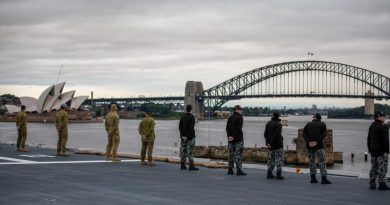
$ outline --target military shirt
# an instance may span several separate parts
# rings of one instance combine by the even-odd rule
[[[145,137],[142,140],[142,141],[147,142],[153,142],[155,138],[154,127],[155,127],[155,123],[152,117],[146,117],[140,122],[138,130],[140,135]]]
[[[114,111],[112,111],[106,115],[105,118],[105,127],[106,131],[115,134],[119,134],[119,118],[118,114]]]
[[[231,137],[235,138],[230,142],[234,143],[243,141],[243,133],[242,129],[243,125],[243,118],[241,114],[237,112],[233,112],[233,114],[229,117],[227,122],[226,129],[227,137],[231,136]]]
[[[376,157],[385,155],[383,154],[385,153],[389,153],[389,130],[387,126],[382,122],[378,120],[376,120],[370,125],[367,140],[368,151],[372,154],[371,155]]]
[[[22,111],[18,113],[16,117],[16,125],[18,129],[19,127],[19,129],[27,127],[27,114],[23,111]]]
[[[56,125],[57,129],[67,129],[68,123],[68,115],[66,111],[62,110],[61,109],[58,113],[57,111],[56,118]]]

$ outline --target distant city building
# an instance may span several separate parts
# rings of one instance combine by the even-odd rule
[[[20,97],[21,105],[25,105],[27,112],[45,113],[59,110],[61,105],[61,104],[65,104],[69,105],[70,109],[75,109],[75,110],[79,109],[82,104],[89,96],[80,96],[74,97],[75,90],[70,91],[63,93],[62,92],[66,82],[62,82],[57,84],[52,85],[42,92],[38,99],[31,97]],[[5,105],[6,109],[7,109],[8,113],[14,113],[20,111],[20,107],[13,105]]]

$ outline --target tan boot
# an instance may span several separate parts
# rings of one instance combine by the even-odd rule
[[[69,155],[64,152],[60,155],[63,157],[69,157],[71,155]]]
[[[21,152],[28,152],[30,151],[26,148],[21,148]]]
[[[17,147],[16,151],[21,152],[23,150],[19,147]]]
[[[119,158],[118,160],[116,154],[113,154],[112,157],[112,162],[120,162],[121,161]]]
[[[148,161],[148,165],[150,166],[154,166],[157,165],[152,162],[152,161]]]
[[[146,165],[148,164],[144,161],[141,161],[141,165]]]
[[[106,162],[107,161],[111,160],[111,155],[110,154],[106,154],[105,157]]]

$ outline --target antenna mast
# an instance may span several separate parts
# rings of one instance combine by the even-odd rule
[[[59,73],[57,77],[57,81],[56,84],[57,84],[60,78],[61,73],[62,73],[63,66],[62,64],[59,72]]]

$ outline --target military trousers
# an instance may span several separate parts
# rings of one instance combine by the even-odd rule
[[[326,163],[325,149],[308,149],[307,152],[309,161],[310,173],[311,175],[315,175],[317,172],[316,158],[317,158],[320,170],[321,176],[327,176]]]
[[[369,180],[370,185],[376,185],[376,180],[378,180],[378,183],[384,183],[386,182],[386,178],[388,163],[388,158],[383,157],[385,156],[381,156],[375,157],[376,156],[371,156],[371,169],[369,174],[370,176],[370,182]]]
[[[18,131],[17,144],[17,148],[21,148],[19,147],[25,148],[25,144],[27,136],[27,128],[25,127],[21,127],[23,128],[20,128],[16,131]]]
[[[280,148],[275,150],[270,150],[268,156],[267,167],[268,165],[268,171],[271,172],[274,170],[275,166],[276,166],[277,173],[282,171],[283,164],[284,166],[283,148]]]
[[[234,142],[236,143],[230,142],[228,144],[229,155],[228,164],[229,168],[234,168],[234,163],[236,164],[236,168],[239,169],[243,168],[242,167],[243,152],[244,142],[242,141],[238,142]]]
[[[153,158],[152,155],[154,145],[154,141],[150,142],[142,142],[141,155],[141,161],[145,161],[145,156],[147,152],[147,159],[148,161],[152,161]]]
[[[192,164],[194,163],[193,154],[194,149],[195,145],[195,138],[188,140],[181,140],[180,154],[181,162],[184,163],[185,163],[188,158],[188,164]]]
[[[106,156],[110,156],[115,157],[117,156],[117,150],[119,146],[120,141],[120,137],[119,134],[109,132],[108,135],[108,142],[106,148]]]
[[[68,136],[67,129],[59,129],[57,130],[58,134],[57,149],[57,154],[65,154],[66,150],[66,146],[68,138]]]

